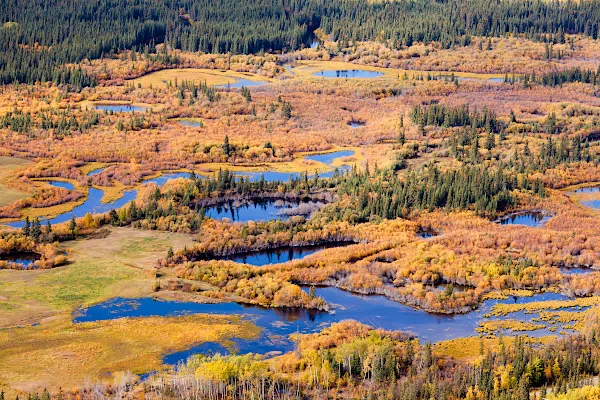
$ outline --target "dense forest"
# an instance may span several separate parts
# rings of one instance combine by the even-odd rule
[[[498,36],[506,34],[523,34],[535,39],[547,40],[548,33],[557,41],[564,40],[564,33],[578,33],[597,38],[600,22],[600,8],[597,1],[578,2],[535,2],[457,0],[434,2],[419,0],[411,2],[366,2],[351,0],[331,2],[323,0],[262,0],[250,2],[241,7],[237,1],[228,0],[219,2],[180,0],[166,2],[155,0],[139,0],[128,2],[109,0],[80,1],[64,0],[36,1],[15,0],[0,3],[0,45],[3,51],[0,57],[0,83],[47,81],[72,84],[77,87],[94,84],[93,80],[77,69],[64,68],[59,65],[97,58],[126,49],[152,52],[157,44],[166,43],[177,49],[215,53],[257,53],[263,51],[293,50],[308,46],[314,38],[314,30],[320,28],[336,41],[369,40],[390,41],[394,47],[409,46],[414,42],[440,42],[445,49],[456,44],[468,44],[471,35]]]

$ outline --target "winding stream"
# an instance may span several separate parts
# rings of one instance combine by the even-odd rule
[[[106,213],[113,209],[117,209],[126,205],[137,197],[137,190],[126,190],[121,198],[111,203],[101,203],[105,191],[91,187],[88,193],[88,198],[80,205],[69,211],[50,219],[51,225],[69,221],[72,217],[79,218],[84,217],[87,213],[96,214]],[[259,181],[263,176],[266,181],[287,180],[291,177],[297,179],[301,173],[287,173],[271,171],[265,172],[235,172],[239,176],[244,176],[252,181]],[[265,215],[271,213],[272,209],[257,213],[253,213],[250,209],[237,208],[228,210],[234,215],[238,215],[239,221],[259,220],[264,218],[273,219],[272,215]],[[329,166],[333,163],[335,159],[354,155],[354,151],[347,150],[306,156],[305,159],[319,161]],[[165,173],[155,178],[147,179],[142,183],[146,184],[153,183],[161,186],[170,180],[180,178],[189,178],[190,172],[174,172],[172,173]],[[59,181],[47,181],[52,186],[73,190],[74,186],[70,183]],[[208,216],[224,217],[221,210],[216,208],[207,210]],[[18,229],[24,225],[23,221],[6,222],[3,224]],[[86,174],[90,176],[102,173],[106,168],[100,168]],[[334,176],[335,170],[318,175],[324,178]],[[347,165],[343,165],[338,171],[346,171],[351,168]],[[47,219],[41,219],[44,223]],[[254,211],[259,211],[256,207]]]

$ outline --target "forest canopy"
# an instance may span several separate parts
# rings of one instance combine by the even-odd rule
[[[547,40],[547,34],[560,41],[564,34],[581,34],[597,38],[600,21],[600,8],[597,0],[582,2],[509,1],[473,0],[386,2],[303,0],[258,0],[241,3],[233,0],[215,1],[175,0],[171,1],[139,0],[124,2],[112,0],[88,0],[84,1],[62,0],[35,1],[15,0],[0,4],[0,83],[51,81],[60,84],[69,83],[79,87],[95,83],[78,70],[65,70],[61,65],[99,57],[123,50],[153,51],[156,44],[167,43],[171,48],[194,52],[247,54],[265,51],[287,51],[307,47],[315,37],[314,32],[317,27],[337,41],[390,41],[394,47],[409,46],[414,42],[439,42],[444,48],[469,43],[471,35],[498,36],[509,34],[523,34],[534,39]]]

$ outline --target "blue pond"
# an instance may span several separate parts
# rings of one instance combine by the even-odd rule
[[[490,83],[491,82],[498,83],[502,83],[504,82],[504,78],[489,78]]]
[[[268,200],[264,201],[253,201],[240,204],[228,203],[212,206],[205,209],[204,216],[216,219],[228,218],[232,221],[242,222],[253,221],[266,221],[278,219],[284,220],[288,219],[290,215],[310,215],[314,209],[318,208],[320,204],[314,203],[307,203],[291,202],[279,200]],[[305,210],[301,210],[304,206]]]
[[[259,181],[263,176],[266,182],[279,181],[287,181],[291,179],[298,179],[301,174],[299,173],[293,173],[269,171],[267,172],[235,172],[236,175],[244,177],[252,181]],[[353,150],[345,150],[334,152],[304,156],[306,160],[318,161],[330,166],[334,160],[338,158],[351,156],[355,154]],[[322,178],[332,178],[336,172],[335,170],[323,173],[318,173],[318,176]],[[344,165],[337,169],[339,174],[350,170],[350,166]],[[306,171],[310,176],[314,176],[314,171]]]
[[[197,314],[229,315],[234,314],[243,315],[263,330],[260,336],[253,340],[232,340],[237,353],[267,353],[273,351],[293,351],[293,343],[289,341],[288,336],[295,333],[313,333],[332,323],[349,319],[353,319],[377,328],[410,331],[416,334],[421,340],[435,342],[474,335],[477,324],[486,318],[482,316],[489,312],[492,306],[499,303],[527,303],[537,301],[566,299],[561,295],[552,293],[540,294],[530,297],[511,298],[503,300],[486,300],[478,310],[468,314],[454,315],[445,315],[433,314],[411,308],[381,296],[360,296],[335,288],[317,288],[316,293],[334,308],[331,313],[300,309],[265,308],[231,303],[205,304],[156,300],[149,298],[130,299],[116,298],[86,309],[76,310],[73,320],[75,323],[114,319],[127,317],[174,316]],[[170,365],[186,359],[193,354],[223,351],[223,345],[205,344],[168,355],[163,360]],[[509,314],[506,318],[530,320],[537,315],[521,312]],[[540,336],[550,334],[546,328],[526,333],[532,336]]]
[[[14,263],[22,265],[24,269],[30,268],[35,262],[41,258],[39,253],[31,252],[14,252],[8,254],[0,255],[0,260],[5,261],[9,263]]]
[[[345,157],[354,156],[355,152],[351,150],[346,150],[344,151],[340,151],[328,153],[309,155],[304,158],[308,160],[321,162],[327,165],[331,165],[335,159]]]
[[[501,225],[523,225],[531,227],[540,227],[544,226],[547,221],[551,219],[551,217],[539,212],[526,212],[524,213],[517,213],[503,218],[498,221]]]
[[[178,120],[178,123],[181,125],[192,127],[200,127],[202,126],[202,122],[198,121],[186,120]]]
[[[116,104],[114,105],[95,105],[95,109],[99,111],[103,111],[119,113],[124,112],[145,112],[151,108],[130,105],[128,104]]]
[[[262,81],[254,81],[242,78],[238,79],[233,83],[230,83],[216,86],[216,87],[226,89],[240,89],[243,87],[247,87],[260,86],[265,84],[268,82]]]
[[[345,245],[354,244],[349,242],[335,242],[319,245],[295,247],[282,247],[263,251],[251,252],[220,257],[215,257],[218,259],[235,261],[236,262],[257,266],[261,266],[287,262],[288,261],[296,259],[301,259],[309,255],[325,249],[343,246]]]
[[[54,187],[61,188],[69,190],[73,190],[75,189],[73,184],[68,182],[58,181],[47,181],[47,183]]]
[[[581,201],[581,203],[583,206],[595,209],[600,209],[600,200],[591,200],[589,201]]]
[[[574,267],[562,267],[564,268],[560,268],[560,272],[564,275],[582,275],[597,272],[598,270],[590,268]]]
[[[359,78],[363,79],[370,78],[376,78],[381,76],[384,74],[381,72],[356,69],[349,70],[325,70],[313,73],[313,76],[319,77],[330,78]]]
[[[600,192],[600,186],[595,186],[597,187],[586,187],[575,190],[575,193],[596,193]]]
[[[99,168],[89,172],[87,175],[87,176],[91,176],[98,175],[105,171],[106,170],[106,166],[105,168]]]
[[[367,124],[366,123],[358,121],[352,121],[347,124],[352,128],[358,128],[363,127]]]

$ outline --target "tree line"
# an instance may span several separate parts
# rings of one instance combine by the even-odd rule
[[[576,2],[456,0],[437,2],[418,0],[407,2],[367,2],[356,0],[332,2],[324,0],[269,0],[245,1],[175,0],[171,2],[156,0],[140,0],[121,2],[106,0],[83,1],[67,0],[15,0],[0,3],[0,83],[48,81],[80,87],[93,85],[95,81],[78,68],[65,68],[64,64],[98,58],[128,49],[156,54],[156,44],[167,43],[171,48],[194,52],[251,54],[266,51],[289,51],[309,46],[314,37],[314,30],[320,28],[337,41],[386,41],[394,47],[409,46],[416,42],[440,42],[444,48],[470,44],[470,36],[500,36],[508,34],[523,34],[533,39],[546,38],[546,33],[562,39],[565,34],[583,34],[597,39],[600,22],[599,0]]]

